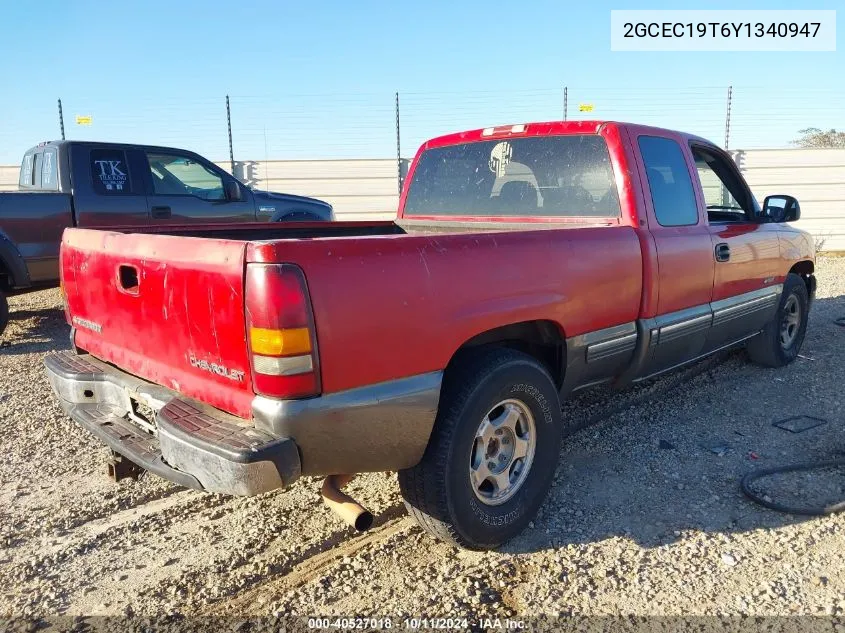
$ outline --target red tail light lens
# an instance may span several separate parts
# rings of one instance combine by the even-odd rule
[[[302,269],[292,264],[259,264],[251,263],[247,266],[245,292],[247,334],[252,366],[253,386],[256,393],[275,398],[301,398],[320,394],[320,380],[315,329],[307,286]]]

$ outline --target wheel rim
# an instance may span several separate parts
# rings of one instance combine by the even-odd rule
[[[800,328],[801,318],[801,309],[797,297],[791,294],[784,305],[780,331],[780,341],[783,349],[787,349],[793,344],[797,337]]]
[[[473,490],[478,499],[488,505],[500,505],[514,496],[527,479],[536,449],[536,431],[534,418],[527,406],[519,400],[508,399],[496,404],[482,420],[476,432],[470,457],[469,474]]]

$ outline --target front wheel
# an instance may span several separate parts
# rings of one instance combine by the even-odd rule
[[[790,273],[786,278],[777,312],[774,317],[759,334],[748,342],[747,349],[751,360],[758,364],[769,367],[782,367],[794,361],[803,345],[809,314],[809,295],[804,281],[798,274]]]
[[[448,370],[434,428],[423,458],[417,465],[399,472],[400,489],[410,514],[428,531],[439,538],[470,549],[489,549],[499,546],[521,532],[538,511],[548,492],[557,465],[562,436],[561,410],[557,389],[547,370],[531,356],[510,349],[498,349],[471,356]]]
[[[5,294],[0,290],[0,334],[2,334],[6,327],[8,323],[9,319],[9,307],[7,298]]]

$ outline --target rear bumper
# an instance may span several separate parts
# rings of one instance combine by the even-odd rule
[[[191,488],[232,495],[254,495],[287,486],[297,479],[301,472],[299,452],[294,441],[287,437],[279,437],[259,430],[244,421],[204,405],[181,398],[174,392],[146,382],[89,356],[63,353],[47,356],[44,361],[50,383],[62,407],[69,416],[115,451],[140,466],[177,484]],[[142,419],[139,408],[155,411],[155,434],[146,430],[132,419]]]
[[[278,400],[256,396],[253,401],[253,418],[250,422],[188,399],[175,392],[137,378],[91,356],[67,352],[47,356],[44,361],[49,380],[60,403],[69,416],[118,453],[146,469],[183,486],[233,495],[252,495],[287,486],[301,475],[347,474],[400,470],[414,466],[423,456],[436,416],[442,379],[440,370],[303,400]],[[155,433],[149,432],[136,422],[139,403],[155,412]]]

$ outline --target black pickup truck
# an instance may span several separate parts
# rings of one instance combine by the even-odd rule
[[[6,296],[58,283],[58,255],[63,229],[73,226],[99,228],[198,223],[231,223],[293,221],[329,221],[335,218],[329,203],[308,197],[252,190],[206,159],[190,151],[165,147],[73,141],[55,141],[41,144],[25,152],[20,171],[19,191],[0,193],[0,334],[9,320]]]

